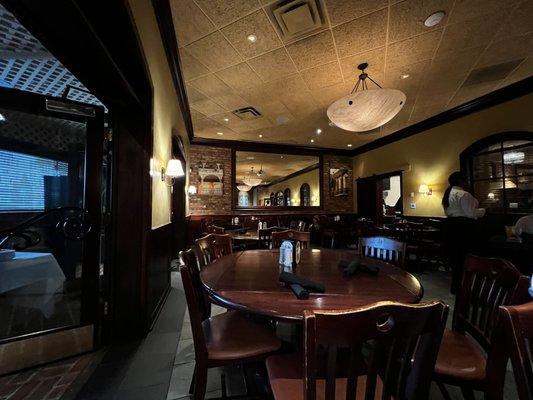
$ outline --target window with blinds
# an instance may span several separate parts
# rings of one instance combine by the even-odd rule
[[[0,150],[0,212],[13,211],[42,211],[45,209],[46,199],[50,186],[57,187],[57,185],[53,185],[53,180],[68,176],[68,164],[65,162],[14,152],[4,150]]]

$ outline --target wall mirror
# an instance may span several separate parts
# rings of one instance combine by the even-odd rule
[[[234,151],[233,203],[234,208],[240,209],[257,208],[298,208],[321,207],[321,157],[317,156],[240,151]]]

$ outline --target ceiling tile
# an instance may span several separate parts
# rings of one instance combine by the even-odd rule
[[[453,11],[449,18],[450,23],[464,22],[471,19],[493,14],[498,13],[505,15],[517,5],[522,0],[507,0],[504,7],[501,0],[461,0],[455,2]]]
[[[389,45],[386,62],[392,68],[398,68],[402,66],[413,64],[419,61],[427,60],[432,58],[437,48],[442,31],[441,30],[437,30],[431,32],[398,42]]]
[[[502,83],[500,87],[506,86],[508,85],[533,76],[533,57],[530,57],[525,60],[513,71],[509,75]]]
[[[313,67],[336,59],[336,54],[331,31],[328,30],[306,38],[287,46],[287,49],[296,66],[300,70]]]
[[[429,67],[431,61],[427,60],[413,64],[404,66],[397,69],[391,68],[387,68],[385,75],[385,78],[382,83],[383,87],[401,90],[406,96],[408,102],[414,99],[423,81],[425,74]],[[406,79],[401,77],[405,74],[409,75]]]
[[[362,63],[368,63],[367,73],[373,77],[382,74],[384,69],[385,61],[385,46],[380,48],[357,54],[352,56],[340,59],[341,69],[345,80],[355,83],[361,71],[357,67]]]
[[[227,26],[220,31],[224,34],[237,50],[246,59],[262,54],[274,49],[281,47],[282,43],[263,10],[258,11],[239,20]],[[256,42],[252,43],[247,38],[249,34],[254,34],[257,38]]]
[[[195,0],[202,9],[217,26],[221,27],[234,21],[246,15],[260,7],[258,0]]]
[[[493,90],[497,86],[499,82],[489,82],[476,85],[473,85],[465,87],[461,87],[455,95],[451,100],[449,106],[451,108],[461,105],[469,101],[473,100],[486,94]]]
[[[530,1],[524,1],[516,8],[512,12],[510,16],[507,21],[502,28],[498,33],[501,38],[524,34],[528,33],[533,31],[533,1],[529,0]]]
[[[446,16],[443,21],[433,28],[429,28],[424,25],[424,21],[428,16],[437,11],[445,11],[447,16],[454,2],[447,0],[406,0],[391,6],[390,10],[389,33],[389,42],[394,42],[433,30],[441,28],[446,22]]]
[[[205,137],[209,136],[210,137],[221,139],[222,137],[221,135],[217,135],[217,132],[223,132],[223,139],[230,139],[232,136],[235,137],[235,133],[229,128],[221,124],[216,121],[209,118],[205,118],[195,122],[193,125],[196,136],[197,133],[200,136]]]
[[[494,41],[487,49],[479,61],[477,67],[499,64],[508,61],[516,60],[524,58],[524,59],[533,54],[533,32],[527,34]]]
[[[194,57],[210,69],[214,71],[237,63],[241,61],[241,58],[226,39],[219,32],[215,32],[187,46],[186,50]]]
[[[193,0],[171,0],[170,3],[178,44],[182,46],[186,45],[212,32],[216,29],[212,22],[211,22],[194,2]]]
[[[210,74],[190,81],[189,84],[204,94],[211,97],[220,95],[225,94],[232,90],[214,74]]]
[[[267,128],[272,126],[272,122],[266,117],[261,117],[259,118],[248,121],[247,120],[247,124],[252,130],[255,129]]]
[[[385,45],[387,26],[387,10],[385,9],[362,17],[352,21],[333,28],[333,33],[338,53],[341,58],[345,57]]]
[[[340,98],[349,94],[353,86],[353,83],[338,83],[338,84],[318,89],[312,90],[313,97],[318,105],[326,110],[332,103]]]
[[[502,24],[505,17],[500,13],[495,13],[472,19],[465,23],[461,23],[451,24],[447,26],[444,32],[442,40],[439,46],[439,51],[456,50],[471,47],[485,45],[491,41],[498,29]]]
[[[342,74],[339,65],[337,61],[335,61],[330,63],[309,69],[302,71],[301,73],[304,80],[307,84],[310,89],[316,89],[334,85],[343,82]]]
[[[239,90],[244,89],[251,86],[257,85],[262,83],[261,78],[251,69],[249,65],[245,63],[241,63],[218,72],[217,71],[217,76],[221,79],[227,84],[235,89]]]
[[[307,85],[299,74],[293,74],[293,75],[281,78],[281,79],[267,83],[265,86],[268,92],[269,98],[281,98],[298,94],[302,94],[303,92],[307,92]]]
[[[249,102],[244,99],[236,94],[231,92],[226,93],[221,95],[212,97],[212,100],[226,109],[230,111],[233,111],[250,105]]]
[[[193,122],[193,123],[197,121],[205,118],[205,116],[199,112],[192,108],[190,108],[191,118]]]
[[[206,99],[206,96],[193,87],[187,83],[186,88],[188,100],[191,104],[192,103],[196,102],[200,100]]]
[[[181,48],[179,52],[181,65],[185,80],[187,81],[202,75],[208,74],[209,70],[204,66],[200,62],[190,55],[188,53],[184,48]]]
[[[296,70],[293,63],[287,54],[285,48],[281,48],[249,60],[249,63],[256,72],[266,81],[270,81],[281,78],[296,72]]]
[[[326,0],[326,4],[332,27],[370,13],[388,6],[388,0]]]
[[[207,99],[203,99],[193,103],[191,103],[191,107],[195,109],[197,111],[207,116],[211,115],[225,112],[225,110],[217,104],[215,103],[211,100]]]

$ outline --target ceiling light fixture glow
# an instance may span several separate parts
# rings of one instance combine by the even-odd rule
[[[229,118],[224,118],[223,121],[228,122],[229,122]]]
[[[217,132],[217,135],[223,135],[223,132]]]
[[[319,135],[322,133],[322,130],[319,128],[316,129],[316,134]]]
[[[347,147],[352,147],[352,144],[347,144]]]
[[[313,143],[314,143],[314,139],[311,139],[310,142]]]
[[[446,14],[444,11],[437,11],[428,16],[424,22],[425,27],[433,27],[439,24],[444,18]]]
[[[257,40],[257,36],[253,34],[251,34],[247,36],[247,40],[251,42],[251,43],[255,43]]]
[[[0,122],[2,122],[6,121],[6,119],[4,115],[2,114],[0,114]]]
[[[245,184],[241,184],[243,185],[237,185],[237,189],[242,192],[247,192],[251,190],[252,188],[249,186]]]
[[[393,89],[384,89],[364,72],[368,65],[367,63],[361,63],[358,68],[361,72],[355,85],[350,94],[339,99],[331,104],[327,110],[327,115],[332,122],[337,126],[347,131],[358,132],[370,131],[383,125],[388,122],[398,114],[405,104],[406,98],[405,94],[399,90]],[[367,78],[376,85],[377,89],[369,89],[367,83]]]
[[[243,183],[248,186],[253,187],[257,186],[258,185],[262,182],[262,179],[258,177],[257,176],[254,172],[253,166],[252,165],[250,173],[243,178]]]
[[[406,79],[410,77],[410,74],[406,73],[407,74],[403,74],[399,77],[401,77],[401,79]]]
[[[264,136],[261,134],[258,135],[260,139],[261,138]]]

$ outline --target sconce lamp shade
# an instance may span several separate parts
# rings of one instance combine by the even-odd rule
[[[167,167],[165,172],[166,176],[174,178],[179,177],[181,177],[185,175],[183,167],[181,161],[176,159],[170,159],[167,164]]]
[[[427,184],[421,184],[419,187],[419,193],[425,194],[428,195],[432,194],[432,188],[431,190]]]
[[[188,194],[193,195],[195,195],[197,193],[197,189],[196,186],[192,185],[189,185],[188,190]]]

